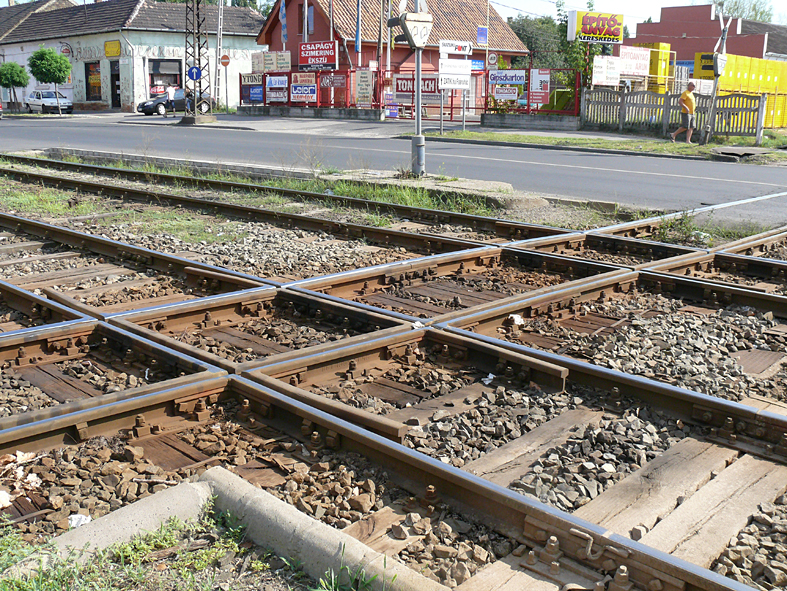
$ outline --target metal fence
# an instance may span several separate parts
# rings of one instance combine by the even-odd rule
[[[630,130],[659,132],[663,135],[679,127],[681,118],[680,95],[673,93],[658,93],[647,91],[627,92],[623,90],[601,89],[583,89],[580,110],[581,127],[586,128],[614,128],[619,131]],[[710,131],[711,135],[718,134],[755,137],[757,145],[761,142],[766,110],[766,96],[733,94],[717,97],[715,122]],[[713,98],[709,95],[695,94],[696,106],[695,110],[697,129],[705,130]]]

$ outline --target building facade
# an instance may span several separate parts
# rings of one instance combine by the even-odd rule
[[[696,53],[712,52],[720,35],[719,15],[714,4],[693,6],[671,7],[662,8],[659,22],[637,24],[637,37],[624,40],[624,45],[632,45],[636,43],[669,43],[678,63],[693,64]],[[738,18],[733,18],[728,33],[726,49],[729,54],[772,60],[787,60],[787,26],[765,23]]]
[[[0,60],[16,62],[26,67],[29,56],[41,46],[53,49],[69,57],[72,66],[71,79],[58,89],[74,102],[75,109],[135,111],[136,105],[162,93],[169,83],[182,88],[187,67],[185,60],[185,5],[144,0],[109,0],[95,4],[62,6],[65,0],[57,0],[52,9],[53,0],[40,0],[28,6],[40,5],[39,11],[32,10],[14,24],[3,18],[3,11],[18,8],[14,6],[0,9]],[[230,66],[221,68],[221,94],[218,101],[234,106],[239,103],[238,74],[250,71],[252,51],[260,51],[255,39],[265,18],[249,8],[225,7],[222,47],[222,54],[230,56]],[[207,7],[210,73],[212,81],[216,71],[216,46],[217,6]],[[32,79],[27,89],[16,89],[20,100],[34,90],[51,88]],[[6,92],[2,99],[6,104],[9,98]],[[225,87],[225,74],[230,83]]]

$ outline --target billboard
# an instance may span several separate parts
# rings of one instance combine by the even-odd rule
[[[627,46],[620,46],[620,61],[619,70],[621,75],[626,76],[638,76],[643,77],[649,75],[650,52],[650,48]]]
[[[596,12],[576,11],[570,11],[568,15],[568,26],[567,41],[577,40],[592,43],[615,44],[623,44],[623,32],[624,18],[622,14],[616,14]]]
[[[292,84],[291,89],[291,98],[292,102],[316,102],[317,98],[317,84]]]
[[[316,42],[299,43],[299,48],[298,65],[300,70],[333,70],[337,69],[338,59],[338,41],[322,41]]]
[[[550,88],[550,69],[530,69],[529,103],[534,104],[545,104],[549,102]]]

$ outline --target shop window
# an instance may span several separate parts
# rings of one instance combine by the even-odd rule
[[[149,65],[150,70],[149,75],[150,98],[163,94],[167,86],[172,85],[178,88],[182,86],[181,63],[179,60],[150,60]]]
[[[98,101],[102,100],[101,83],[100,62],[87,62],[85,66],[86,94],[86,101]]]

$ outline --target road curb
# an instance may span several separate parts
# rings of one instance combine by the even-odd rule
[[[708,158],[701,156],[664,154],[659,154],[626,150],[619,150],[599,148],[591,148],[575,146],[561,146],[546,144],[525,143],[488,140],[480,140],[449,138],[445,138],[430,136],[426,136],[426,140],[430,142],[457,143],[475,145],[528,148],[559,151],[572,151],[586,153],[628,156],[640,156],[658,158],[686,160],[707,161]],[[411,139],[411,136],[396,136],[392,139]]]
[[[372,581],[368,588],[373,590],[418,591],[445,591],[446,587],[437,582],[423,576],[401,563],[373,550],[361,542],[344,533],[308,516],[291,505],[256,487],[247,481],[223,468],[218,467],[207,470],[200,478],[200,482],[209,482],[216,496],[215,505],[217,509],[230,512],[248,526],[247,534],[255,543],[271,549],[278,554],[301,562],[306,573],[318,580],[331,570],[338,576],[344,566],[350,573],[363,572],[366,581]]]

